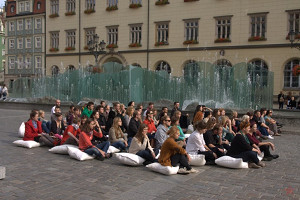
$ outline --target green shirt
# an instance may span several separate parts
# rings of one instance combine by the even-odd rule
[[[81,116],[86,115],[89,119],[90,117],[93,112],[93,110],[89,110],[86,106],[83,111]]]

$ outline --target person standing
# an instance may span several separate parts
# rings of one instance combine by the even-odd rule
[[[55,107],[54,105],[51,110],[51,114],[55,114],[55,109],[56,107],[60,107],[61,102],[58,98],[55,103]]]
[[[8,95],[8,90],[5,84],[4,83],[2,90],[3,100],[5,100]]]
[[[278,95],[278,99],[279,109],[283,109],[283,104],[284,106],[285,99],[284,95],[282,91],[280,91],[280,93]]]

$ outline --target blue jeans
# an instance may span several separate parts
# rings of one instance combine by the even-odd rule
[[[44,121],[42,123],[42,130],[47,133],[49,134],[50,132],[51,127],[51,123],[49,120],[48,122]]]
[[[258,128],[262,135],[267,136],[269,136],[269,134],[266,128],[261,126],[258,127]]]
[[[243,160],[243,162],[252,162],[256,164],[260,163],[259,162],[259,160],[257,156],[257,153],[253,151],[246,151],[244,152],[243,152],[237,155],[231,155],[232,157],[237,158],[242,158]]]
[[[95,155],[97,157],[103,157],[99,150],[97,149],[100,149],[106,153],[107,153],[108,147],[109,149],[110,143],[107,141],[101,143],[95,146],[98,148],[96,148],[94,147],[86,149],[84,152],[90,155]]]
[[[144,149],[146,150],[141,150],[136,153],[136,155],[137,155],[143,158],[148,161],[154,162],[155,161],[155,157],[154,159],[151,152],[149,149]],[[156,155],[157,155],[156,151],[155,154]]]
[[[116,142],[115,142],[111,144],[113,146],[118,149],[122,150],[126,150],[126,147],[124,142],[120,141]]]

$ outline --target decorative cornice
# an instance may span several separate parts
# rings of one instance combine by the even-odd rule
[[[259,12],[255,13],[249,13],[246,15],[265,15],[269,13],[270,12]]]

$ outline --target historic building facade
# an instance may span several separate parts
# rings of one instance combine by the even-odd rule
[[[78,68],[79,64],[84,65],[95,64],[94,57],[89,54],[87,46],[93,35],[98,34],[100,39],[105,41],[107,46],[106,53],[100,56],[99,63],[101,65],[107,62],[114,61],[126,65],[130,64],[154,70],[166,70],[174,76],[183,76],[186,69],[186,64],[191,62],[204,61],[230,66],[242,62],[256,63],[258,75],[270,71],[274,72],[274,95],[282,90],[286,92],[290,91],[298,96],[300,89],[300,78],[292,75],[292,66],[300,64],[300,51],[290,47],[290,43],[287,37],[290,30],[299,31],[300,25],[299,19],[300,13],[300,6],[298,0],[289,0],[283,1],[265,0],[257,2],[252,0],[237,1],[233,0],[203,0],[199,1],[175,0],[166,1],[134,0],[121,1],[113,0],[47,0],[46,7],[46,75],[54,75],[69,69]]]
[[[0,8],[0,83],[3,82],[4,82],[4,76],[5,60],[5,30],[4,15],[3,8]]]
[[[45,0],[8,0],[5,5],[6,13],[6,57],[5,80],[6,84],[11,87],[14,80],[20,77],[28,77],[41,76],[45,74]]]

